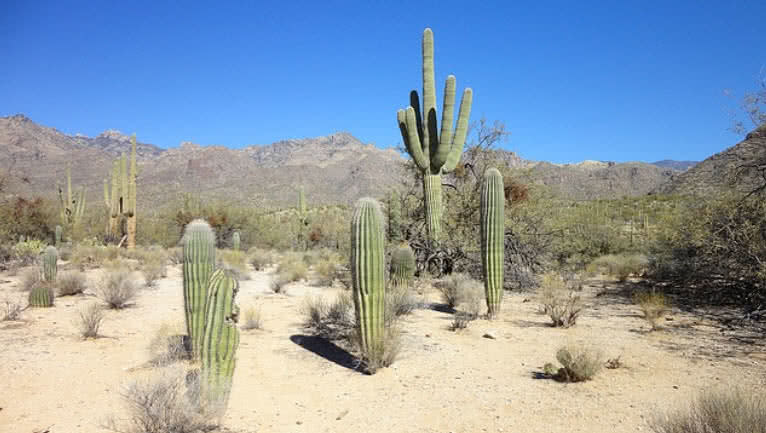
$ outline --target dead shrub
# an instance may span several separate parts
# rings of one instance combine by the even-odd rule
[[[71,296],[81,294],[87,289],[87,278],[82,272],[76,271],[69,271],[58,275],[56,283],[59,296]]]
[[[386,315],[402,316],[412,313],[420,304],[411,290],[406,287],[402,287],[394,288],[390,287],[385,293],[386,306],[385,311]]]
[[[106,270],[96,290],[97,296],[107,304],[110,309],[122,309],[128,306],[133,299],[137,296],[139,288],[137,281],[132,273],[126,270]]]
[[[189,359],[189,352],[186,343],[186,331],[184,323],[163,323],[157,330],[152,338],[148,347],[149,357],[151,363],[157,366],[165,366],[183,360]]]
[[[458,273],[454,273],[438,282],[436,286],[440,293],[443,301],[449,309],[454,310],[460,304],[469,299],[476,290],[482,290],[482,284],[466,274]]]
[[[5,300],[4,303],[5,305],[2,312],[2,316],[0,319],[0,321],[14,321],[19,320],[22,310],[21,304],[17,302],[9,300]]]
[[[762,392],[756,392],[739,388],[726,390],[721,389],[704,392],[693,401],[687,409],[678,410],[657,416],[649,422],[651,429],[657,433],[766,433],[766,398]]]
[[[542,306],[542,312],[549,316],[552,322],[552,326],[568,328],[575,325],[576,321],[584,307],[579,296],[576,291],[567,286],[566,282],[558,272],[549,272],[543,275],[540,287],[539,300]]]
[[[244,318],[242,326],[242,329],[248,330],[255,329],[262,329],[262,317],[260,308],[253,306],[246,309],[244,313]]]
[[[78,312],[78,319],[76,323],[78,327],[81,337],[85,339],[92,338],[97,338],[100,327],[104,317],[103,309],[98,303],[92,302],[80,308]]]
[[[668,302],[666,298],[663,294],[655,292],[642,292],[634,295],[634,301],[642,311],[643,317],[651,326],[651,330],[658,330],[661,319],[670,311]]]
[[[274,263],[274,256],[271,251],[255,248],[251,248],[248,252],[248,260],[253,267],[255,271],[262,271],[268,266]]]
[[[556,355],[557,361],[563,366],[557,369],[550,363],[546,364],[544,368],[545,374],[556,380],[563,382],[578,382],[590,380],[600,371],[603,366],[603,355],[598,351],[589,349],[583,346],[577,345],[569,345],[559,349]]]

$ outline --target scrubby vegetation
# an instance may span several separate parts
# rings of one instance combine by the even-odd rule
[[[133,273],[124,269],[118,269],[116,270],[106,271],[96,288],[96,293],[99,298],[106,303],[109,308],[114,309],[123,309],[130,305],[130,304],[138,294],[139,287]]]
[[[85,339],[90,338],[97,338],[99,335],[99,330],[104,317],[102,306],[95,302],[80,308],[78,312],[78,317],[77,324],[81,337]]]
[[[556,354],[556,358],[561,367],[557,368],[551,363],[544,365],[544,373],[555,380],[563,382],[580,382],[590,380],[603,368],[603,356],[601,352],[581,345],[574,345],[572,344],[559,349]]]
[[[562,327],[567,328],[575,325],[578,318],[584,307],[579,295],[572,285],[573,282],[567,283],[559,273],[553,272],[549,272],[543,275],[538,295],[543,313],[549,316],[554,327]]]
[[[705,391],[692,402],[688,409],[678,410],[655,416],[650,423],[652,431],[658,433],[766,433],[766,399],[762,393],[738,388],[730,389],[718,389]]]

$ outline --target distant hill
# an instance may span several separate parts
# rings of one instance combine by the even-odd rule
[[[684,171],[696,165],[700,161],[685,161],[667,160],[663,160],[650,163],[662,168],[666,168],[675,170],[680,171]]]
[[[719,191],[732,190],[746,192],[763,182],[762,174],[757,171],[750,171],[735,178],[737,168],[758,158],[766,160],[766,123],[749,133],[743,141],[698,163],[693,167],[682,173],[675,174],[667,184],[661,186],[657,191],[661,193],[703,195]]]

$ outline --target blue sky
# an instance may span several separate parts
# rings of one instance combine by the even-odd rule
[[[24,113],[36,121],[68,133],[95,135],[109,128],[138,133],[139,140],[171,148],[183,141],[236,147],[345,131],[384,148],[401,143],[394,112],[408,103],[408,91],[421,88],[421,34],[426,26],[434,30],[437,85],[440,94],[446,75],[456,74],[459,91],[467,85],[474,89],[473,119],[503,120],[513,136],[502,146],[526,158],[565,162],[587,159],[612,160],[702,159],[739,141],[728,129],[731,122],[727,109],[735,108],[737,100],[723,95],[728,88],[736,98],[755,88],[760,70],[766,66],[765,1],[513,2],[451,2],[447,1],[365,2],[303,1],[259,2],[49,2],[5,0],[0,18],[0,115]]]

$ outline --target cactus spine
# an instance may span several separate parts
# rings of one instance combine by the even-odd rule
[[[61,226],[60,225],[56,225],[55,230],[55,245],[58,249],[60,247],[62,236],[63,230]]]
[[[186,325],[192,352],[195,358],[199,357],[204,330],[204,323],[205,307],[208,296],[208,284],[215,265],[215,236],[209,224],[202,220],[197,219],[187,225],[183,238],[183,271],[184,305]]]
[[[429,237],[434,242],[438,241],[441,233],[442,197],[441,174],[454,170],[461,156],[467,133],[472,101],[472,91],[469,87],[464,90],[459,110],[456,128],[453,130],[456,87],[456,78],[452,75],[448,76],[445,84],[441,131],[437,129],[436,97],[434,71],[433,48],[433,34],[430,28],[426,28],[423,35],[422,53],[423,59],[423,111],[420,110],[420,103],[417,92],[413,90],[410,95],[410,106],[397,112],[397,119],[406,149],[423,175],[423,184],[427,226]]]
[[[481,250],[482,268],[484,280],[486,299],[489,317],[494,317],[500,310],[503,292],[504,252],[504,207],[505,203],[503,177],[496,168],[490,168],[485,173],[481,189],[480,210]]]
[[[208,404],[218,405],[225,407],[231,387],[235,364],[235,356],[239,341],[239,331],[237,327],[238,309],[235,299],[239,287],[237,281],[222,270],[217,270],[212,274],[209,285],[207,302],[204,319],[205,323],[201,351],[201,391]]]
[[[391,279],[393,287],[408,287],[411,283],[414,276],[416,263],[414,253],[408,244],[404,243],[393,251],[391,259]]]
[[[238,251],[240,250],[240,233],[237,231],[233,233],[232,238],[232,246],[233,250]]]
[[[48,246],[45,250],[43,254],[42,267],[42,271],[43,281],[50,283],[55,282],[57,273],[57,262],[58,256],[56,248],[52,246]]]
[[[353,296],[355,307],[359,338],[361,345],[362,353],[369,359],[382,353],[384,341],[384,320],[385,268],[384,235],[381,211],[376,200],[369,198],[362,198],[356,204],[352,218],[351,229],[351,263]]]

